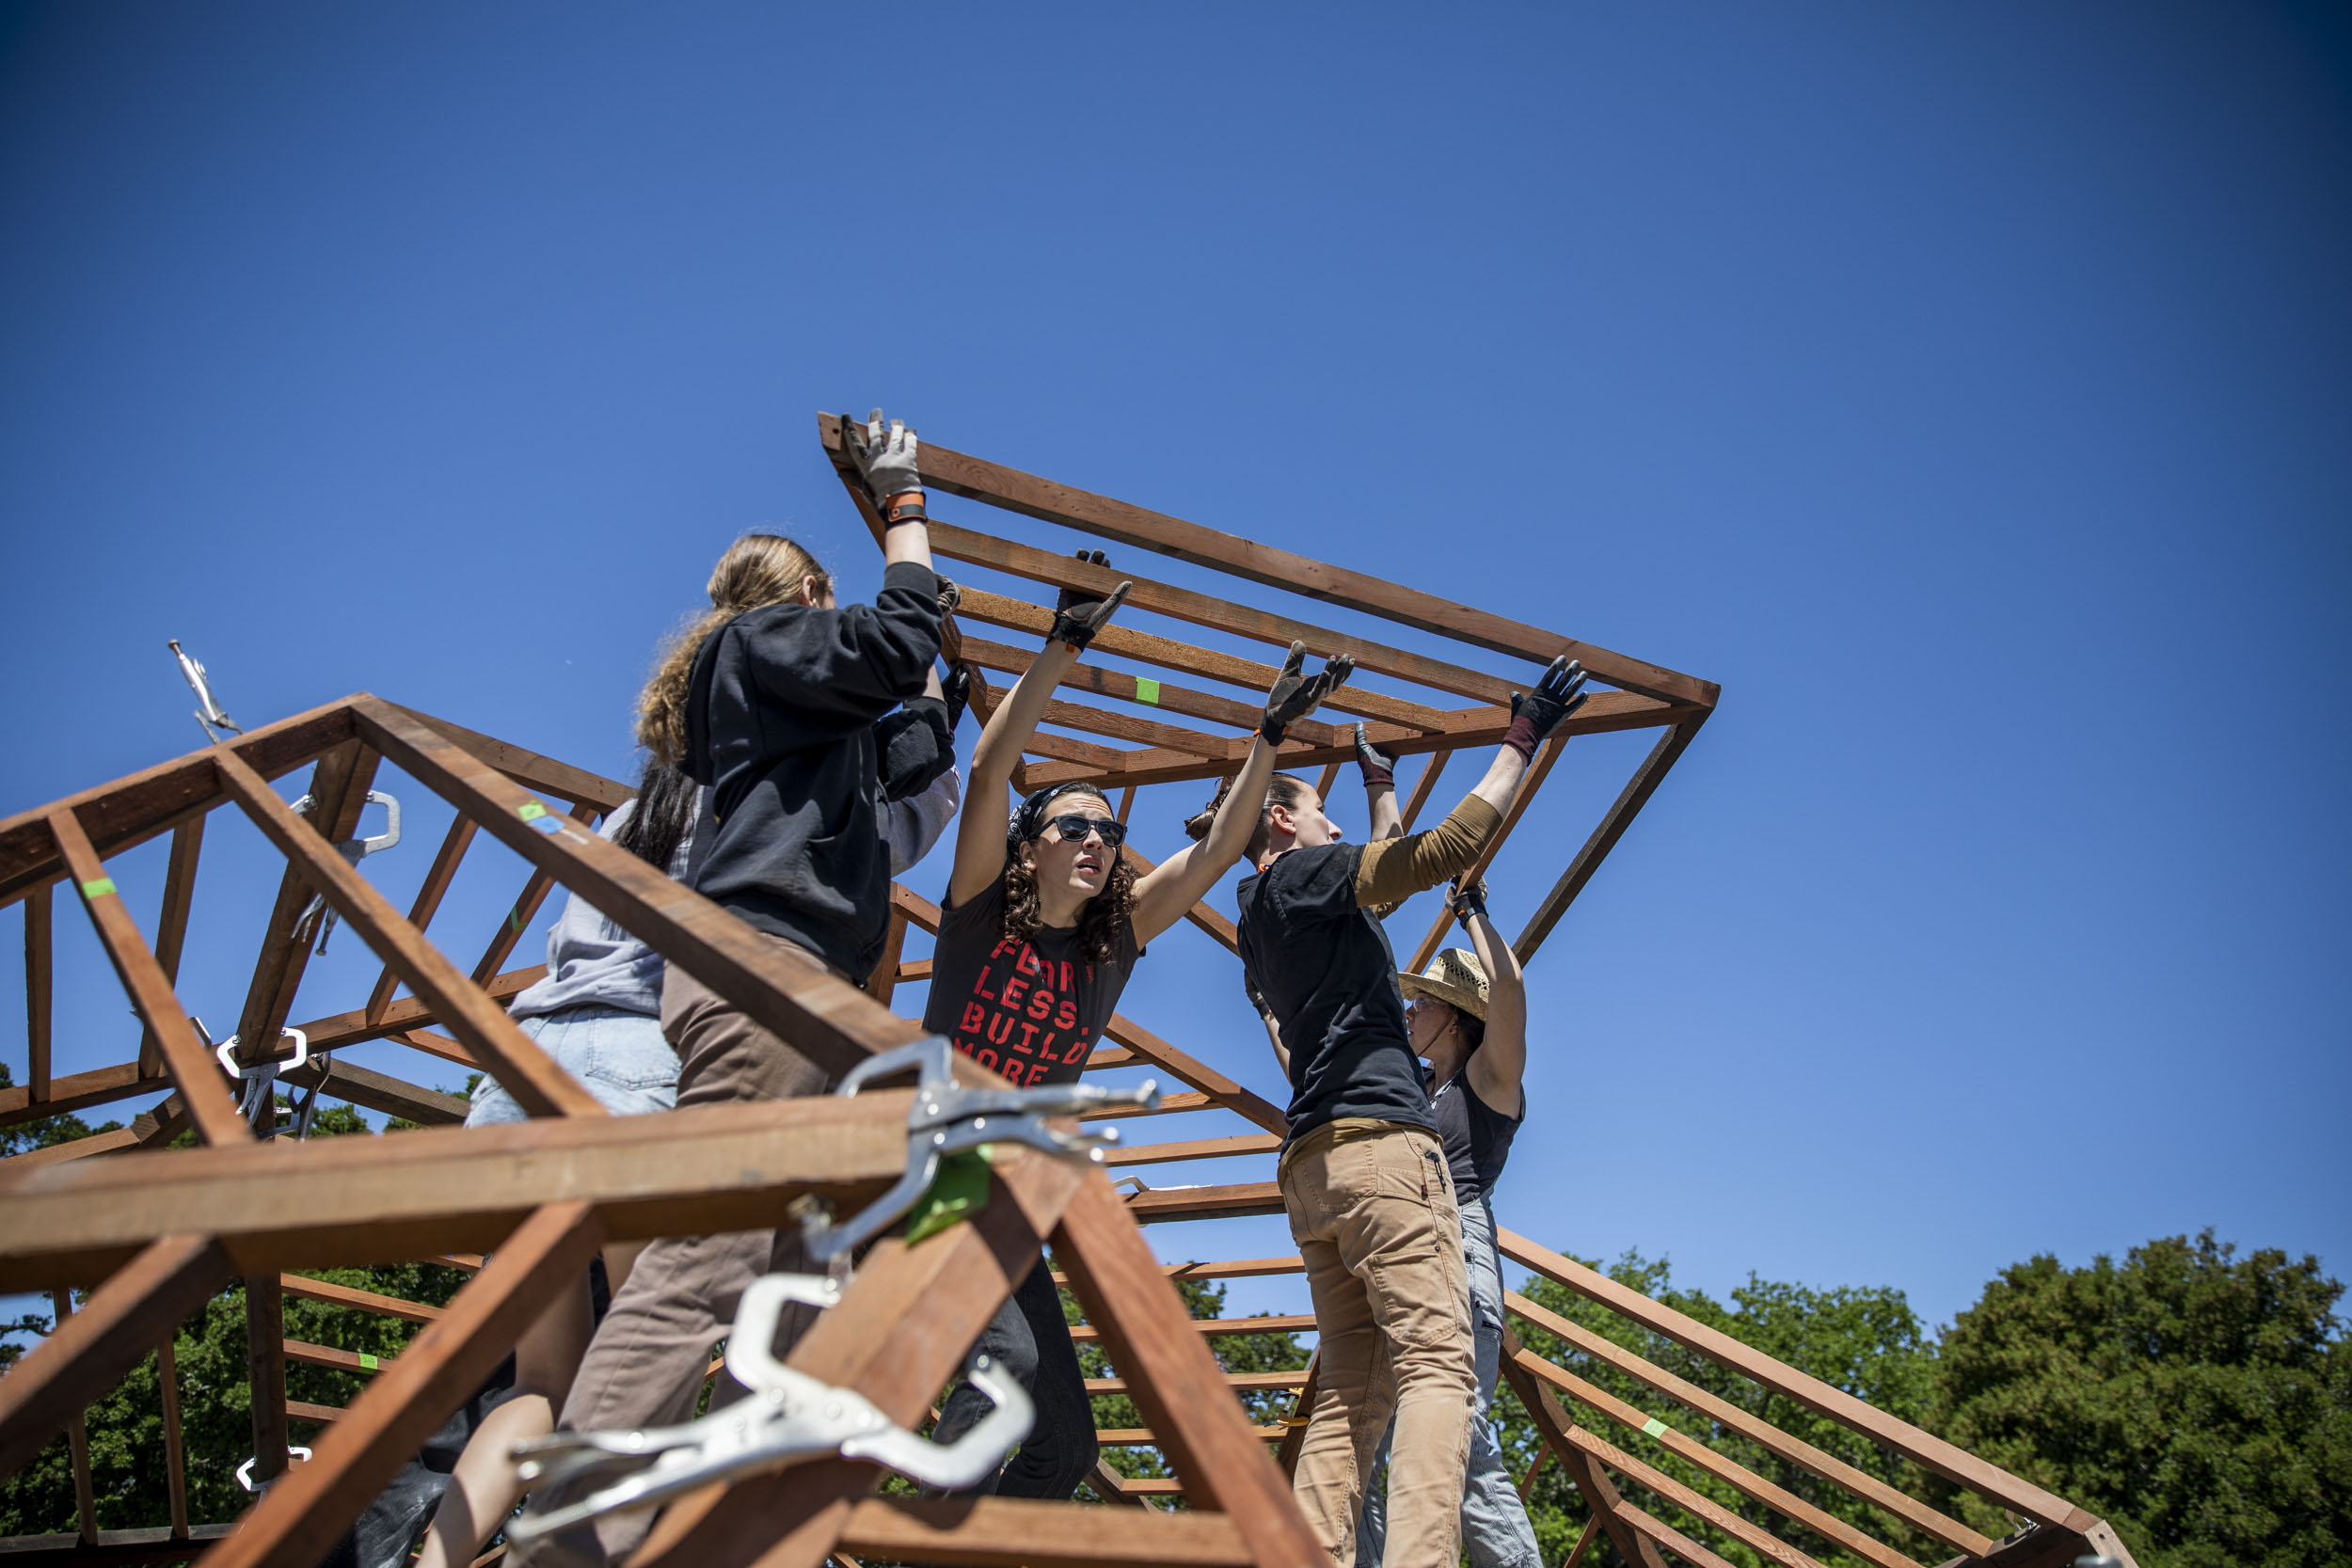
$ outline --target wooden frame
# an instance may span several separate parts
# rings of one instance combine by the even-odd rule
[[[156,1344],[164,1346],[169,1528],[97,1535],[85,1448],[75,1443],[79,1534],[0,1544],[21,1561],[201,1560],[217,1568],[311,1562],[602,1241],[755,1227],[803,1192],[854,1206],[902,1169],[907,1091],[613,1118],[511,1023],[502,1006],[542,971],[504,967],[533,913],[557,886],[575,891],[834,1072],[922,1033],[890,1008],[897,988],[928,981],[937,909],[897,888],[883,964],[863,990],[774,956],[735,919],[594,834],[625,785],[364,694],[312,710],[0,824],[0,901],[26,904],[27,1076],[0,1096],[0,1127],[137,1097],[168,1096],[132,1128],[0,1162],[0,1289],[95,1289],[0,1386],[0,1473],[79,1425],[80,1411]],[[1160,1263],[1140,1225],[1279,1212],[1271,1174],[1283,1112],[1241,1081],[1120,1014],[1089,1070],[1147,1066],[1182,1085],[1145,1125],[1179,1132],[1118,1151],[1121,1172],[1211,1159],[1253,1163],[1252,1179],[1117,1194],[1103,1173],[1032,1153],[995,1165],[990,1203],[971,1221],[915,1246],[885,1239],[789,1360],[917,1423],[984,1323],[1046,1246],[1117,1371],[1089,1391],[1134,1398],[1145,1425],[1101,1433],[1106,1447],[1156,1447],[1174,1475],[1136,1481],[1098,1465],[1091,1487],[1116,1512],[1036,1503],[880,1500],[872,1467],[822,1462],[707,1489],[671,1507],[634,1562],[650,1567],[899,1562],[1299,1567],[1321,1559],[1284,1482],[1285,1428],[1253,1426],[1236,1396],[1311,1392],[1312,1372],[1226,1374],[1212,1353],[1221,1335],[1311,1330],[1310,1314],[1190,1322],[1170,1281],[1295,1276],[1295,1257]],[[1652,728],[1659,737],[1520,929],[1516,947],[1530,961],[1713,711],[1711,682],[929,444],[935,554],[1008,580],[969,583],[944,637],[948,656],[1005,676],[1025,671],[1053,613],[1031,592],[1135,581],[1128,607],[1066,680],[1019,775],[1023,788],[1080,777],[1115,790],[1122,821],[1153,785],[1177,784],[1183,808],[1241,763],[1273,665],[1190,637],[1353,655],[1368,674],[1284,743],[1283,765],[1334,771],[1352,757],[1352,720],[1419,768],[1405,816],[1423,819],[1454,752],[1497,744],[1511,694],[1557,652],[1578,656],[1603,687],[1541,754],[1505,824],[1516,828],[1581,735]],[[535,1115],[526,1124],[464,1131],[462,1102],[339,1058],[319,1092],[427,1125],[399,1137],[295,1146],[255,1141],[173,994],[211,810],[234,803],[286,862],[239,1023],[245,1062],[277,1051],[306,970],[291,919],[316,890],[385,965],[363,998],[301,1025],[316,1050],[396,1041],[490,1072]],[[1533,1352],[1513,1337],[1504,1370],[1593,1513],[1577,1559],[1605,1533],[1627,1561],[1718,1563],[1717,1535],[1789,1568],[1836,1550],[1883,1568],[1922,1568],[1914,1558]],[[1814,1410],[2030,1522],[2019,1541],[1989,1537],[1519,1295],[1517,1319],[1770,1452],[1974,1564],[2115,1544],[2087,1513],[1506,1231],[1505,1254],[1591,1303]],[[257,1443],[281,1456],[287,1420],[320,1424],[315,1451],[233,1527],[188,1521],[171,1331],[226,1282],[248,1280]],[[51,1069],[53,887],[80,897],[142,1021],[135,1052],[119,1066],[57,1076]],[[457,812],[405,915],[335,851],[385,762],[448,800]],[[470,847],[486,833],[529,863],[514,909],[469,968],[426,936]],[[966,501],[1217,572],[1249,595],[1228,598],[973,528]],[[383,1361],[286,1338],[275,1305],[287,1293],[422,1325],[405,1353]],[[457,1262],[474,1275],[445,1308],[305,1279],[300,1270],[414,1258]],[[167,832],[172,845],[151,946],[103,863]],[[287,1361],[358,1370],[368,1382],[346,1409],[287,1402]],[[820,415],[818,438],[869,531],[881,531],[841,456],[839,420]],[[1443,656],[1334,624],[1334,614],[1385,621],[1442,643]],[[295,816],[270,782],[309,766],[314,810]],[[1658,1449],[1657,1462],[1576,1423],[1570,1404]],[[1159,1117],[1235,1117],[1248,1132],[1186,1134]],[[1230,952],[1232,922],[1204,903],[1191,924]],[[1677,1478],[1694,1471],[1739,1493],[1737,1509]],[[1453,925],[1439,911],[1414,959],[1422,963]],[[158,1147],[191,1123],[208,1148]]]

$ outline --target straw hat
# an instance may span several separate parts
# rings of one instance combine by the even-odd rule
[[[1487,1015],[1489,982],[1474,954],[1465,949],[1451,948],[1440,951],[1422,974],[1399,974],[1399,987],[1407,998],[1424,997],[1448,1004],[1484,1022]]]

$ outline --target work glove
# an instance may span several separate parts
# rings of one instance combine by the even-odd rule
[[[952,734],[958,725],[969,703],[973,688],[973,673],[970,666],[960,663],[951,668],[942,681],[942,696],[946,707],[948,732]]]
[[[1367,789],[1383,786],[1394,788],[1394,758],[1381,752],[1369,741],[1366,725],[1359,721],[1354,727],[1355,748],[1363,782]]]
[[[877,509],[882,509],[889,497],[923,490],[918,466],[918,443],[915,432],[898,420],[890,420],[885,428],[882,411],[876,407],[863,428],[846,419],[843,423],[844,445]],[[923,515],[919,502],[911,510],[901,507],[898,515],[886,521],[920,520]]]
[[[1484,916],[1487,913],[1486,905],[1487,888],[1483,877],[1466,885],[1457,878],[1449,890],[1448,903],[1454,913],[1466,924],[1474,916]]]
[[[1554,659],[1531,693],[1512,693],[1511,703],[1513,717],[1502,742],[1530,760],[1537,745],[1585,702],[1587,694],[1582,689],[1588,677],[1581,665],[1562,655]]]
[[[1220,810],[1230,796],[1235,777],[1228,774],[1219,783],[1213,796],[1203,808],[1184,821],[1184,830],[1189,838],[1196,842],[1205,842],[1214,827]]]
[[[1302,673],[1306,651],[1303,641],[1294,641],[1277,680],[1267,694],[1260,733],[1271,743],[1280,743],[1290,724],[1310,716],[1329,694],[1346,681],[1354,667],[1353,657],[1343,655],[1327,661],[1324,670],[1311,677]]]
[[[1098,597],[1089,590],[1064,588],[1058,594],[1056,606],[1057,615],[1048,634],[1049,640],[1065,641],[1074,649],[1083,652],[1126,597],[1133,585],[1131,581],[1121,581],[1107,597]],[[1080,562],[1099,566],[1107,564],[1104,553],[1081,548],[1074,553]]]
[[[944,576],[937,576],[938,586],[937,604],[940,616],[944,620],[955,613],[961,604],[961,588]]]

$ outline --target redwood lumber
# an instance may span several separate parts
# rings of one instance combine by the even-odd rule
[[[487,832],[556,878],[675,964],[804,1053],[831,1074],[844,1072],[869,1055],[923,1037],[919,1024],[894,1015],[854,987],[834,978],[817,961],[765,941],[734,916],[614,845],[555,814],[471,756],[389,705],[363,698],[353,708],[363,732],[403,768],[481,822]],[[985,1071],[959,1055],[960,1078]]]
[[[234,1533],[206,1555],[207,1568],[310,1568],[432,1432],[475,1389],[556,1293],[572,1286],[603,1238],[593,1208],[582,1202],[550,1204],[533,1213],[457,1294],[444,1318],[425,1327],[322,1433],[311,1460],[292,1471],[262,1497]]]
[[[1281,1134],[1264,1132],[1219,1138],[1137,1145],[1123,1145],[1104,1151],[1104,1164],[1120,1166],[1166,1164],[1275,1152],[1282,1146]]]
[[[1218,1103],[1279,1137],[1287,1134],[1288,1122],[1282,1112],[1256,1094],[1122,1015],[1116,1012],[1104,1033],[1139,1058],[1160,1068],[1216,1100]]]
[[[408,926],[382,895],[234,755],[222,753],[217,760],[225,786],[252,819],[351,926],[453,1029],[522,1106],[535,1116],[605,1117],[608,1113],[596,1098],[554,1061],[433,945]]]
[[[255,730],[220,746],[208,747],[128,776],[0,821],[0,904],[13,901],[31,886],[67,875],[46,823],[51,814],[63,809],[75,815],[101,857],[113,857],[208,811],[222,799],[213,762],[218,750],[231,750],[266,778],[276,778],[351,736],[353,726],[345,699]]]
[[[151,1242],[178,1233],[216,1233],[244,1273],[333,1267],[490,1249],[535,1208],[570,1197],[600,1206],[612,1240],[767,1227],[792,1198],[811,1190],[848,1209],[881,1192],[905,1169],[905,1119],[914,1091],[891,1088],[864,1094],[696,1108],[645,1117],[544,1118],[488,1128],[431,1128],[387,1136],[131,1153],[16,1172],[0,1166],[0,1210],[9,1220],[0,1239],[0,1291],[96,1281]]]
[[[1163,1188],[1143,1191],[1125,1200],[1128,1212],[1139,1224],[1283,1213],[1283,1202],[1274,1181]]]
[[[1574,1426],[1553,1392],[1518,1364],[1518,1358],[1524,1348],[1507,1321],[1502,1326],[1502,1370],[1521,1405],[1534,1422],[1549,1449],[1561,1464],[1616,1549],[1621,1561],[1642,1568],[1666,1568],[1652,1541],[1634,1522],[1634,1506],[1625,1501],[1601,1466],[1568,1436]],[[1683,1553],[1692,1562],[1701,1560]],[[1713,1555],[1697,1548],[1706,1558]]]
[[[977,500],[1463,641],[1543,665],[1564,653],[1612,685],[1682,701],[1712,705],[1718,689],[1713,684],[1376,578],[1057,483],[926,442],[918,458],[926,484]],[[833,448],[840,443],[838,420],[827,428],[820,420],[820,436]]]
[[[293,927],[313,891],[303,872],[305,859],[281,843],[287,860],[275,904],[263,930],[261,951],[234,1034],[240,1042],[234,1058],[247,1066],[282,1054],[282,1029],[310,957],[316,931],[297,936]],[[327,752],[314,769],[310,793],[313,804],[306,816],[294,816],[285,802],[230,752],[220,750],[215,758],[226,789],[236,776],[232,764],[300,828],[298,835],[343,864],[333,845],[356,836],[380,756],[375,751],[355,740]],[[257,1110],[257,1124],[275,1114],[272,1107]]]
[[[1777,1512],[1818,1536],[1884,1568],[1922,1568],[1915,1560],[1862,1532],[1695,1439],[1522,1347],[1518,1356],[1523,1369],[1611,1420],[1649,1436],[1693,1465]],[[1603,1463],[1615,1464],[1606,1452],[1591,1449]]]
[[[1258,1334],[1312,1332],[1316,1326],[1312,1313],[1216,1320],[1185,1319],[1185,1326],[1201,1337],[1235,1337]],[[1074,1341],[1090,1341],[1104,1337],[1100,1329],[1090,1323],[1072,1325],[1071,1333]]]
[[[0,1129],[172,1087],[172,1078],[160,1070],[150,1075],[135,1061],[51,1079],[49,1097],[38,1103],[31,1099],[28,1084],[0,1087]]]
[[[470,974],[477,986],[488,980],[498,973],[542,908],[549,892],[557,885],[555,879],[546,867],[534,867],[523,889]],[[592,807],[576,804],[568,814],[571,818],[593,831],[596,816]]]
[[[78,1409],[68,1418],[69,1463],[75,1497],[79,1542],[95,1546],[99,1538],[95,1515],[94,1487],[85,1418]],[[55,1326],[63,1327],[74,1314],[70,1291],[52,1291]]]
[[[299,1069],[281,1071],[278,1082],[301,1090],[318,1085],[323,1095],[424,1126],[460,1125],[465,1120],[469,1102],[464,1097],[419,1086],[393,1076],[348,1063],[335,1062],[329,1067],[316,1056]]]
[[[1637,1323],[1913,1460],[2004,1508],[2040,1522],[2079,1531],[2098,1524],[2097,1517],[1930,1433],[1878,1410],[1851,1395],[1789,1367],[1589,1268],[1510,1230],[1498,1227],[1498,1246],[1505,1256]]]
[[[285,1294],[364,1312],[421,1323],[434,1323],[446,1316],[448,1309],[326,1281],[310,1279],[297,1274],[280,1273],[278,1284]]]
[[[1075,663],[1057,684],[1062,689],[1084,691],[1236,727],[1245,738],[1256,731],[1263,719],[1263,705],[1205,692],[1173,683],[1152,680],[1092,663]],[[1019,675],[1026,674],[1036,653],[966,635],[962,643],[962,658],[987,668]],[[1290,736],[1312,745],[1333,746],[1341,743],[1340,726],[1311,719],[1295,721],[1289,728]]]
[[[1105,1502],[1125,1508],[1151,1511],[1151,1506],[1143,1500],[1140,1495],[1130,1490],[1123,1478],[1103,1459],[1098,1456],[1086,1483]]]
[[[1298,1388],[1304,1386],[1309,1374],[1302,1370],[1258,1373],[1226,1373],[1226,1386],[1237,1392],[1259,1392]],[[1124,1378],[1084,1379],[1086,1391],[1090,1395],[1106,1395],[1126,1392],[1129,1386]]]
[[[1132,1384],[1129,1396],[1161,1441],[1160,1449],[1196,1506],[1231,1516],[1260,1564],[1304,1564],[1321,1561],[1322,1550],[1292,1496],[1290,1484],[1223,1381],[1224,1375],[1201,1335],[1185,1332],[1193,1321],[1128,1213],[1101,1173],[1089,1173],[1062,1213],[1054,1251],[1112,1363]]]
[[[635,787],[466,728],[440,718],[397,705],[387,705],[433,729],[520,786],[560,798],[570,805],[590,807],[598,815],[607,814],[636,794]],[[379,701],[362,692],[349,701]]]
[[[155,946],[156,958],[164,975],[175,985],[184,942],[206,817],[195,816],[174,828]],[[159,1043],[151,1029],[144,1029],[137,1057],[142,1073],[161,1072],[163,1062]]]
[[[218,1065],[199,1039],[168,980],[165,977],[125,908],[112,879],[104,871],[92,844],[72,811],[60,808],[50,815],[49,825],[92,924],[121,983],[145,1022],[155,1032],[174,1083],[190,1107],[199,1137],[211,1144],[247,1142],[251,1136],[230,1098]]]
[[[1706,714],[1698,713],[1674,725],[1657,741],[1513,943],[1515,952],[1524,967],[1596,872],[1697,733]]]
[[[283,1298],[275,1275],[248,1275],[244,1281],[247,1340],[248,1403],[254,1459],[252,1478],[258,1487],[284,1473],[290,1457],[285,1408],[287,1390],[283,1340],[284,1337]]]
[[[24,1096],[27,1103],[41,1107],[42,1114],[53,1114],[46,1103],[52,1100],[53,949],[53,901],[49,885],[41,885],[26,896],[24,965],[28,1051],[28,1069]]]
[[[427,929],[453,881],[479,827],[472,819],[460,813],[455,815],[406,917],[410,926],[421,934]],[[360,1014],[365,1023],[372,1025],[381,1022],[391,1005],[399,978],[389,965],[385,964]]]
[[[990,1202],[971,1219],[910,1248],[895,1237],[884,1239],[868,1255],[837,1307],[824,1313],[790,1352],[787,1364],[824,1382],[857,1391],[898,1423],[913,1429],[927,1417],[936,1392],[953,1376],[973,1339],[1036,1261],[1041,1238],[1083,1186],[1083,1170],[1073,1163],[1026,1152],[993,1170]],[[874,1491],[882,1476],[875,1466],[846,1461],[821,1461],[695,1493],[672,1504],[631,1563],[632,1568],[718,1568],[756,1560],[765,1568],[816,1568],[837,1546],[855,1502]]]
[[[1288,1257],[1216,1261],[1194,1261],[1163,1265],[1163,1271],[1172,1279],[1192,1279],[1196,1280],[1246,1277],[1304,1273],[1303,1259],[1294,1255]],[[1067,1277],[1057,1272],[1052,1276],[1057,1286],[1068,1284]]]
[[[1234,1520],[1224,1515],[1186,1511],[1109,1509],[988,1497],[965,1499],[869,1498],[852,1506],[840,1535],[840,1548],[891,1560],[961,1568],[1089,1568],[1098,1563],[1133,1568],[1253,1568],[1258,1561]]]
[[[1989,1538],[1826,1452],[1787,1433],[1755,1415],[1661,1368],[1605,1337],[1514,1291],[1505,1293],[1506,1306],[1513,1314],[1564,1340],[1581,1354],[1593,1357],[1667,1396],[1721,1428],[1754,1442],[1782,1459],[1806,1470],[1969,1557],[1982,1556],[1994,1545]]]
[[[184,1433],[181,1414],[176,1356],[176,1325],[164,1331],[157,1344],[158,1375],[165,1449],[169,1532],[175,1538],[187,1539],[190,1528],[187,1497]]]
[[[35,1345],[0,1383],[0,1477],[12,1475],[48,1445],[68,1422],[105,1393],[233,1275],[227,1255],[209,1236],[181,1234],[156,1241],[89,1294],[80,1311],[61,1316],[51,1335]]]
[[[316,1019],[301,1025],[313,1052],[329,1051],[376,1038],[395,1037],[414,1028],[441,1022],[434,1006],[421,999],[409,997],[390,1003],[378,1019],[370,1020],[364,1008]],[[536,964],[502,974],[478,989],[492,1002],[503,1006],[523,990],[546,976],[546,965]]]

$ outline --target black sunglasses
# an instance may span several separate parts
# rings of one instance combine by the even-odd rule
[[[1081,843],[1090,832],[1098,834],[1104,845],[1115,849],[1121,847],[1126,832],[1125,825],[1113,819],[1094,817],[1077,814],[1050,816],[1041,826],[1054,828],[1063,842]]]

